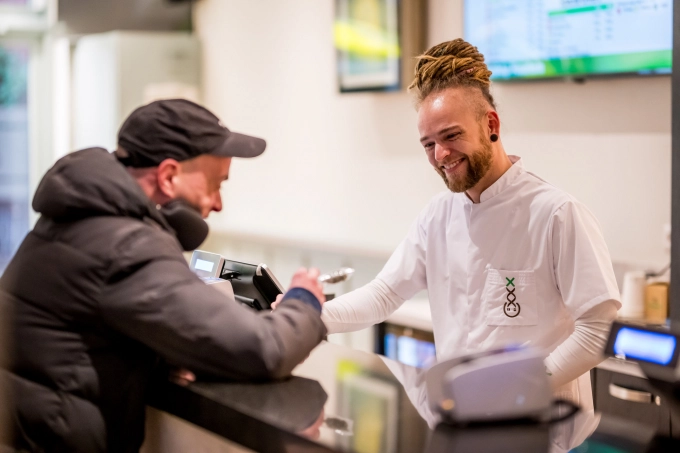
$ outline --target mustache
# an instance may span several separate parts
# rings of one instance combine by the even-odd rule
[[[447,157],[444,161],[438,162],[438,164],[440,167],[442,166],[451,164],[456,162],[460,160],[468,158],[468,156],[466,155],[462,155],[454,158]]]

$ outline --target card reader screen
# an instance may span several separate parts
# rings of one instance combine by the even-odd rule
[[[190,269],[196,273],[200,277],[218,278],[221,277],[223,258],[218,254],[211,253],[198,250],[195,250],[192,255],[190,263]]]
[[[629,327],[624,327],[619,330],[613,348],[614,354],[625,356],[623,357],[654,363],[661,365],[667,365],[672,361],[676,347],[676,339],[673,335],[634,329]]]
[[[196,258],[195,265],[195,269],[200,270],[211,272],[213,271],[214,263],[205,260],[197,259]]]

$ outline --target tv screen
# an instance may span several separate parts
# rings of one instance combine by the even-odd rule
[[[644,74],[670,73],[672,60],[672,0],[465,0],[465,39],[479,48],[496,80],[560,77],[581,77],[590,75],[632,73]]]

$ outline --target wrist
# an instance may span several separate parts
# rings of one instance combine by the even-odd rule
[[[281,302],[284,303],[286,300],[293,299],[299,300],[311,306],[317,310],[317,311],[321,312],[321,304],[317,297],[313,293],[306,289],[301,287],[295,287],[288,290],[284,295]]]

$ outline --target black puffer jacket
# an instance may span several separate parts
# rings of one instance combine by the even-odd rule
[[[203,283],[189,269],[173,231],[130,175],[106,150],[95,148],[75,152],[58,161],[42,180],[33,202],[34,209],[43,215],[28,235],[0,280],[0,303],[13,314],[11,325],[12,367],[2,372],[2,378],[12,389],[16,425],[20,442],[33,451],[62,452],[134,452],[142,445],[144,431],[145,391],[158,354],[174,364],[226,379],[265,379],[285,376],[319,343],[326,331],[317,310],[297,299],[287,300],[272,314],[259,314],[238,304]]]

